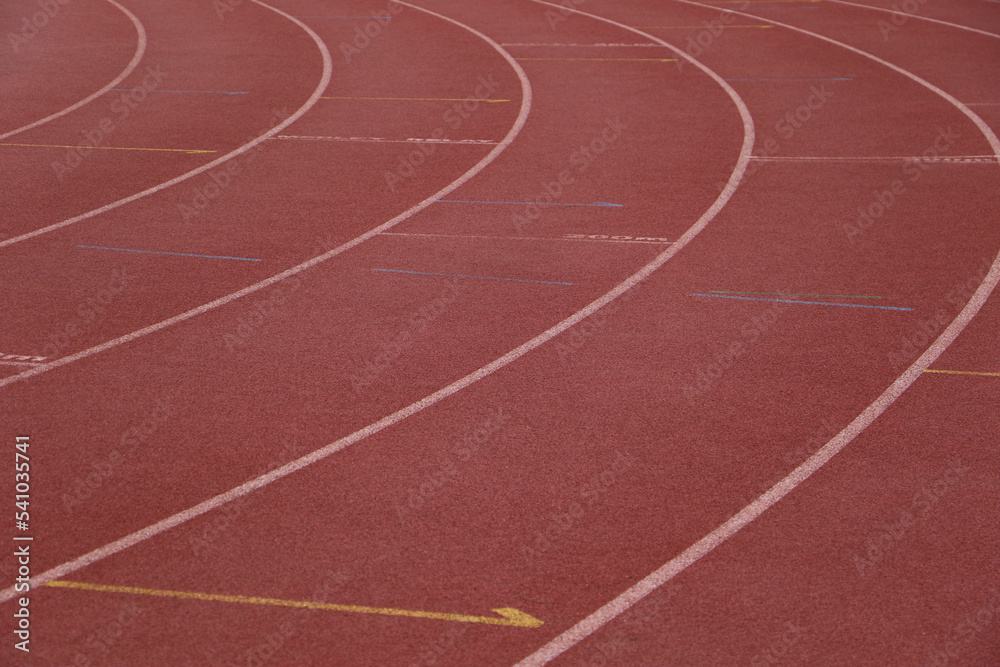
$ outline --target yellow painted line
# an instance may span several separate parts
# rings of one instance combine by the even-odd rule
[[[983,376],[1000,377],[1000,372],[979,372],[967,371],[945,370],[937,370],[927,369],[923,372],[928,373],[960,374],[963,375],[974,375]]]
[[[702,25],[676,26],[634,26],[635,28],[640,29],[702,29],[709,28],[713,29],[718,28],[773,28],[773,25],[765,25],[714,25],[710,26]]]
[[[675,59],[641,58],[515,58],[519,61],[638,61],[661,62],[675,62]]]
[[[818,3],[822,0],[712,0],[712,4],[778,4],[782,3],[801,4],[813,4]]]
[[[454,101],[459,102],[470,101],[476,101],[488,103],[501,103],[510,102],[510,99],[487,99],[465,98],[422,98],[400,97],[339,97],[322,97],[319,99],[336,100],[377,100],[400,101]]]
[[[54,145],[40,144],[7,143],[0,143],[1,146],[37,147],[50,148],[63,148],[87,150],[91,149],[114,150],[143,151],[153,151],[180,152],[192,154],[197,153],[214,153],[218,151],[212,150],[184,149],[154,148],[134,147],[89,146]]]
[[[540,627],[544,622],[514,608],[498,608],[493,610],[499,617],[476,616],[434,612],[404,610],[400,609],[265,598],[233,595],[223,595],[95,584],[60,580],[46,582],[47,587],[66,588],[105,592],[236,603],[299,608],[382,615],[399,616],[448,621],[532,628]]]

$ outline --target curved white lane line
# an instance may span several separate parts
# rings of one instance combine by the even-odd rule
[[[993,33],[963,25],[941,20],[903,12],[899,12],[889,9],[852,2],[845,0],[826,0],[829,2],[892,14],[901,14],[904,16],[918,20],[930,22],[976,33],[990,37],[1000,39],[1000,34]]]
[[[0,242],[0,249],[73,224],[98,215],[158,192],[196,176],[246,152],[281,131],[299,118],[315,105],[329,84],[332,72],[332,58],[326,46],[314,31],[296,18],[259,0],[251,0],[255,3],[269,9],[295,23],[310,35],[319,48],[323,59],[323,73],[319,84],[304,105],[286,119],[267,132],[234,150],[214,160],[170,180],[88,212],[68,219]]]
[[[727,540],[796,488],[846,446],[886,410],[949,346],[978,312],[1000,279],[1000,253],[988,274],[966,306],[929,348],[873,402],[843,430],[783,479],[727,521],[649,575],[518,663],[515,667],[534,667],[545,664],[585,639]],[[949,101],[974,122],[987,139],[996,156],[1000,161],[1000,141],[990,128],[971,110],[946,92],[910,72],[869,53],[819,34],[787,24],[737,11],[732,12],[747,18],[760,20],[822,40],[873,60],[913,80]],[[715,10],[719,8],[688,0],[676,0],[682,3]]]
[[[138,41],[134,56],[125,68],[117,77],[100,89],[69,107],[19,128],[0,134],[0,140],[2,140],[46,123],[63,116],[83,106],[104,94],[121,82],[137,67],[144,55],[147,45],[147,36],[143,25],[136,16],[123,6],[114,0],[106,0],[125,14],[132,22],[136,29]]]
[[[706,73],[724,89],[737,106],[744,125],[745,134],[737,164],[724,189],[708,210],[668,249],[623,282],[584,308],[500,358],[424,398],[324,447],[263,475],[118,540],[42,573],[31,579],[31,585],[35,586],[64,576],[124,550],[283,478],[401,421],[456,393],[502,368],[540,346],[609,303],[650,275],[686,245],[718,214],[734,193],[745,171],[754,144],[754,127],[748,108],[733,88],[719,76],[690,57],[680,49],[625,25],[601,19],[663,44]],[[526,120],[531,98],[531,90],[526,76],[515,60],[497,43],[482,33],[440,14],[397,0],[401,3],[463,27],[488,42],[506,58],[521,77],[524,97],[518,121],[501,145],[494,149],[487,158],[494,157],[511,142]],[[454,189],[455,185],[448,187],[411,210],[359,239],[369,238]],[[0,603],[16,596],[14,587],[0,591]],[[469,172],[462,182],[486,165],[485,159]],[[343,251],[347,245],[320,257],[324,259]],[[311,266],[323,260],[318,258],[305,264]],[[351,248],[361,241],[357,239],[350,243]]]
[[[470,180],[496,159],[514,140],[525,124],[531,107],[532,97],[531,86],[526,74],[514,58],[492,39],[470,27],[431,11],[397,0],[400,3],[438,17],[466,29],[486,41],[504,57],[518,75],[522,89],[522,101],[518,117],[506,136],[484,157],[460,177],[436,193],[386,222],[329,251],[235,292],[136,331],[79,352],[40,365],[21,373],[0,379],[1,388],[105,351],[161,330],[246,296],[309,269],[356,246],[393,227],[447,195]],[[329,72],[327,68],[324,78],[313,97],[317,99],[329,82]],[[329,66],[329,53],[323,45],[325,63]],[[318,43],[323,44],[312,31],[306,28]],[[275,10],[297,22],[293,17]]]

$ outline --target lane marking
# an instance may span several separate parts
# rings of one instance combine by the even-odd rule
[[[634,62],[638,61],[645,62],[676,62],[676,59],[638,58],[543,58],[537,57],[535,58],[518,58],[519,61],[629,61]]]
[[[40,365],[39,362],[24,362],[4,360],[0,360],[0,365],[13,366],[36,366]]]
[[[354,613],[408,617],[424,619],[530,628],[542,627],[543,622],[535,617],[513,608],[498,608],[493,610],[500,618],[436,612],[417,611],[383,607],[376,607],[244,596],[240,595],[226,595],[98,584],[58,580],[45,583],[46,587],[126,594],[257,605],[286,607]]]
[[[324,253],[242,289],[146,327],[0,380],[0,389],[131,342],[235,301],[312,268],[357,246],[406,220],[467,183],[498,158],[500,154],[510,146],[525,126],[531,108],[532,96],[531,84],[524,70],[510,54],[491,38],[475,29],[441,14],[401,0],[395,0],[398,4],[402,4],[455,25],[475,35],[497,51],[513,69],[521,85],[521,104],[518,115],[504,139],[477,163],[450,184],[386,222]],[[82,556],[44,574],[54,574],[44,581],[56,578],[132,545],[211,509],[210,503],[218,501],[217,497],[188,510]],[[328,85],[332,68],[332,59],[325,45],[316,33],[300,22],[294,21],[314,39],[324,56],[324,76],[315,92],[316,97]],[[258,0],[252,1],[292,20],[287,14]],[[288,125],[308,109],[304,107],[281,126]],[[256,142],[264,141],[269,135],[262,135]],[[0,247],[10,242],[0,242]]]
[[[670,26],[635,26],[640,29],[704,29],[709,26],[704,25]],[[772,28],[775,26],[768,24],[756,24],[752,25],[712,25],[711,28],[713,30],[717,28]]]
[[[0,134],[0,141],[17,134],[39,126],[70,113],[103,95],[120,83],[134,71],[144,56],[147,46],[147,36],[143,25],[136,16],[123,6],[114,0],[106,0],[127,16],[131,21],[136,30],[137,40],[133,57],[122,72],[103,87],[85,98],[66,108],[41,119],[7,132]]]
[[[265,133],[230,152],[181,175],[137,193],[90,211],[42,228],[0,241],[0,249],[51,232],[104,213],[166,189],[212,169],[252,149],[297,120],[318,102],[320,95],[328,88],[332,73],[332,56],[322,39],[308,26],[286,13],[259,0],[250,1],[272,11],[296,24],[310,36],[320,52],[323,64],[322,73],[317,87],[303,105],[290,116]]]
[[[729,294],[752,295],[787,296],[802,296],[815,297],[838,298],[873,299],[882,299],[882,296],[837,295],[823,294],[799,293],[783,293],[761,292],[732,291],[714,290],[708,290],[714,294]]]
[[[489,103],[506,103],[512,101],[508,99],[472,98],[437,98],[415,97],[365,97],[343,96],[324,96],[319,99],[334,100],[364,100],[387,101],[451,101],[460,102],[471,101]]]
[[[382,235],[393,236],[452,238],[485,239],[502,241],[509,240],[540,241],[569,241],[622,243],[664,245],[670,245],[670,241],[664,238],[644,237],[635,237],[621,235],[617,237],[604,235],[566,235],[561,237],[530,237],[508,236],[471,235],[449,234],[419,233],[385,232]],[[600,236],[604,238],[596,238]]]
[[[739,157],[728,181],[713,203],[675,243],[636,272],[594,301],[538,335],[490,363],[438,390],[344,437],[271,471],[71,560],[37,574],[29,583],[37,585],[60,578],[134,546],[288,476],[427,409],[511,364],[592,315],[646,279],[694,239],[720,212],[732,197],[744,175],[755,138],[755,130],[749,109],[737,92],[716,73],[680,49],[660,39],[617,22],[587,14],[666,46],[711,78],[725,91],[739,111],[744,131]],[[522,85],[522,106],[517,121],[501,144],[462,177],[434,195],[400,215],[350,242],[289,270],[228,296],[141,330],[0,381],[0,388],[134,340],[261,289],[332,257],[390,228],[468,181],[493,160],[517,135],[524,126],[531,105],[532,91],[526,74],[513,57],[491,38],[455,20],[401,0],[396,2],[450,22],[478,36],[498,51],[517,73]],[[17,596],[18,591],[12,586],[0,592],[0,604]],[[558,9],[559,5],[543,3]]]
[[[181,90],[159,89],[146,90],[150,93],[181,93],[204,94],[219,94],[234,95],[249,94],[249,91],[220,91],[198,90]],[[126,88],[112,88],[111,91],[132,91],[138,89]]]
[[[433,276],[450,277],[487,280],[507,281],[556,285],[571,286],[574,283],[509,278],[485,276],[478,276],[455,274],[440,273],[378,268],[373,268],[372,271]]]
[[[598,207],[624,207],[624,205],[605,202],[584,203],[532,202],[494,201],[464,200],[447,200],[441,199],[438,203],[460,203],[483,204],[510,205],[563,206]]]
[[[828,0],[828,1],[843,5],[892,14],[900,13],[908,17],[924,21],[972,32],[989,37],[1000,39],[1000,34],[994,33],[963,25],[942,20],[927,17],[905,12],[900,12],[890,9],[866,5],[845,0]]]
[[[496,145],[501,142],[491,140],[469,139],[457,140],[445,139],[423,138],[392,139],[376,137],[342,137],[320,136],[277,135],[272,139],[291,140],[302,140],[344,142],[383,143],[423,143],[469,145]]]
[[[31,147],[78,149],[82,151],[93,149],[106,150],[141,151],[168,152],[179,152],[191,154],[210,153],[216,153],[216,150],[186,149],[155,148],[137,147],[90,146],[84,145],[61,145],[39,144],[15,143],[0,143],[0,146]]]
[[[263,261],[260,259],[226,256],[217,256],[200,254],[145,250],[83,245],[76,245],[77,248],[96,249],[115,251],[120,251],[138,253],[168,255],[204,258],[224,259],[256,262]]]
[[[1000,372],[986,372],[964,371],[951,370],[929,369],[925,369],[923,373],[934,373],[949,374],[970,375],[983,376],[1000,377]]]
[[[45,361],[48,357],[33,355],[20,355],[0,352],[0,359],[12,363],[21,363],[30,364],[41,363]]]
[[[745,300],[775,302],[812,305],[834,306],[859,308],[892,310],[903,311],[913,311],[913,308],[895,307],[861,304],[819,302],[796,300],[769,298],[749,297],[724,294],[694,293],[688,296],[712,297]]]
[[[563,43],[503,43],[502,46],[539,47],[642,47],[665,48],[658,44],[638,43],[591,43],[585,44]]]
[[[518,663],[517,667],[536,667],[547,663],[587,638],[725,542],[794,490],[849,444],[893,404],[951,344],[980,310],[1000,280],[1000,254],[997,255],[989,272],[960,313],[916,361],[846,427],[784,478],[736,514],[650,574]],[[970,109],[950,94],[916,75],[879,57],[828,37],[788,24],[774,22],[779,26],[824,41],[881,64],[921,85],[949,102],[976,124],[1000,161],[1000,140],[988,125]],[[705,9],[714,7],[689,0],[676,1]],[[761,20],[760,16],[732,11],[751,20]],[[531,1],[557,8],[561,6],[539,0]]]
[[[295,18],[310,18],[333,19],[392,19],[394,16],[377,16],[373,15],[361,16],[348,16],[326,15],[296,15]]]
[[[855,163],[888,163],[909,162],[932,163],[971,164],[997,164],[997,156],[979,155],[977,156],[849,156],[838,157],[816,156],[753,156],[751,160],[765,162],[832,162]]]
[[[822,77],[820,78],[727,78],[726,81],[765,81],[769,82],[788,81],[852,81],[854,78],[844,77]]]

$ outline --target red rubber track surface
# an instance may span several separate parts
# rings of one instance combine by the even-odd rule
[[[918,360],[974,297],[1000,253],[999,166],[989,139],[960,105],[1000,133],[1000,39],[919,19],[924,16],[1000,35],[1000,6],[987,0],[928,1],[887,32],[892,15],[834,2],[718,3],[589,0],[571,5],[589,16],[526,0],[428,0],[415,7],[357,0],[139,3],[123,0],[149,38],[141,63],[118,88],[62,116],[0,142],[0,439],[8,452],[6,540],[30,534],[30,654],[15,648],[18,563],[11,547],[1,559],[4,665],[412,665],[613,664],[994,665],[1000,663],[998,432],[1000,308],[992,295],[939,358],[923,374],[837,455],[762,515],[634,604],[615,606],[620,595],[725,523],[831,441]],[[108,2],[71,0],[16,51],[5,38],[0,135],[66,108],[115,79],[136,53],[136,27]],[[543,622],[532,627],[99,591],[99,585],[482,616],[513,607]],[[167,530],[143,530],[350,435],[351,445]],[[617,299],[505,366],[489,365],[602,297],[683,238],[685,247]],[[384,232],[239,299],[229,296],[342,246],[457,183],[462,184]],[[14,526],[15,436],[30,436],[30,531]],[[485,367],[492,372],[386,427],[358,432]],[[245,146],[300,109],[301,117],[249,151],[169,187],[156,187]],[[871,54],[943,90],[956,104],[885,64],[800,31],[768,23],[792,25]],[[40,5],[14,0],[0,14],[5,35]],[[684,49],[735,91],[663,46],[615,21]],[[19,238],[148,190],[145,196],[45,233]],[[329,85],[313,100],[326,75],[323,53],[306,25],[333,55]],[[206,304],[204,312],[146,333],[147,328]],[[752,159],[740,159],[747,130],[753,131]],[[584,636],[564,640],[581,620],[592,624]],[[500,145],[502,149],[468,180],[464,176]],[[54,587],[59,580],[90,584],[91,590]],[[68,149],[95,135],[99,148]],[[103,548],[138,533],[129,548]]]

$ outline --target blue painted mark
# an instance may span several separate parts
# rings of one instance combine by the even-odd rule
[[[455,274],[435,273],[406,270],[399,270],[375,268],[371,271],[400,273],[407,274],[425,275],[477,279],[507,281],[571,286],[574,283],[534,280],[519,279],[483,276],[475,276]]]
[[[829,78],[727,78],[726,81],[852,81],[854,78],[836,77]]]
[[[860,308],[883,309],[905,311],[911,311],[915,309],[909,308],[882,306],[863,304],[835,303],[780,299],[759,298],[716,294],[710,294],[694,293],[689,296],[697,296],[762,301],[802,304],[815,305],[836,306]]]
[[[157,254],[181,256],[205,258],[227,259],[232,260],[249,261],[258,262],[263,260],[250,258],[223,256],[218,256],[198,254],[169,252],[165,251],[155,251],[119,248],[82,245],[76,245],[77,248],[99,249],[108,250],[130,252],[150,254]]]
[[[195,93],[218,94],[236,95],[243,94],[248,94],[248,91],[218,91],[196,90],[179,90],[157,89],[149,90],[145,88],[146,92],[173,93]],[[138,89],[126,88],[112,88],[111,91],[123,91],[127,92]]]
[[[604,202],[584,203],[563,203],[523,202],[499,201],[452,200],[438,200],[438,202],[449,203],[465,203],[488,204],[521,205],[558,206],[572,206],[595,207],[622,207],[624,205]]]

